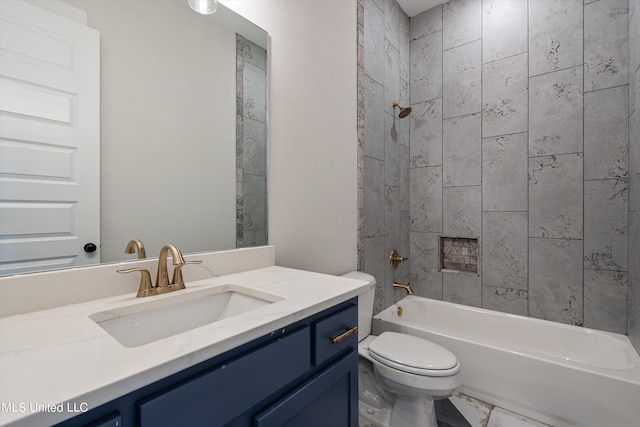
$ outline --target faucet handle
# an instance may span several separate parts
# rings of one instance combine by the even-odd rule
[[[133,268],[129,269],[116,270],[118,273],[125,274],[137,271],[141,272],[141,277],[139,289],[136,296],[139,298],[149,296],[155,294],[155,289],[152,284],[150,272],[146,269],[142,268]]]
[[[192,265],[201,264],[203,260],[194,260],[190,261],[186,261],[175,266],[174,268],[172,280],[172,286],[175,290],[184,289],[185,287],[184,281],[182,273],[182,267],[188,264]]]
[[[393,270],[397,269],[399,263],[402,263],[408,260],[408,257],[400,256],[398,252],[394,249],[391,253],[389,258],[391,267]]]

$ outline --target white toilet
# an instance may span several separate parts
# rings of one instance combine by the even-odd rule
[[[390,332],[384,332],[378,336],[370,336],[371,330],[375,291],[373,289],[359,297],[359,397],[360,427],[368,426],[385,427],[437,427],[433,401],[451,396],[454,390],[461,385],[459,377],[460,365],[455,355],[448,350],[425,339],[405,334]],[[375,278],[365,273],[351,272],[343,276],[366,281],[375,285]]]

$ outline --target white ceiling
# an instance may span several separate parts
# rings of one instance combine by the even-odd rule
[[[410,18],[424,11],[441,4],[445,3],[448,0],[397,0],[401,7]]]

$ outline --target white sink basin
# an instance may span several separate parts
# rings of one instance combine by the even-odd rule
[[[148,302],[141,303],[92,314],[89,317],[125,347],[136,347],[146,344],[202,326],[209,324],[274,303],[284,298],[236,285],[222,285],[196,292],[168,294],[150,297]]]

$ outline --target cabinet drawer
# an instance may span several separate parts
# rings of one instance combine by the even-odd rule
[[[254,417],[254,427],[277,427],[286,426],[323,427],[352,427],[358,425],[358,383],[357,375],[358,365],[358,357],[356,349],[349,354],[324,370],[268,408]]]
[[[338,312],[317,321],[312,324],[313,336],[313,361],[314,365],[319,365],[333,357],[341,353],[347,349],[357,348],[358,336],[357,331],[355,331],[338,342],[334,343],[331,338],[337,337],[346,332],[352,330],[358,323],[357,321],[358,317],[357,304],[353,304]]]
[[[310,335],[309,326],[299,330],[218,367],[139,404],[140,427],[175,426],[220,426],[228,422],[250,407],[296,379],[310,368]]]

